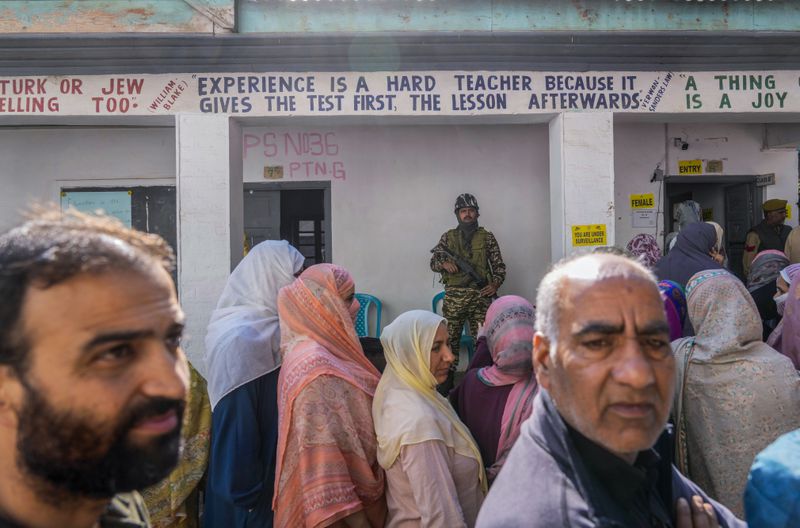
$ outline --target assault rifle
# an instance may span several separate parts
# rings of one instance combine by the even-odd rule
[[[440,243],[431,250],[431,253],[439,253],[443,254],[453,261],[460,270],[468,275],[477,285],[479,289],[482,289],[488,285],[488,281],[483,277],[479,275],[469,262],[453,253],[447,247]]]

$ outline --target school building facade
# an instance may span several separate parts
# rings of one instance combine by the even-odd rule
[[[178,289],[189,320],[188,354],[202,372],[204,327],[228,275],[246,247],[266,238],[290,238],[312,262],[331,261],[349,268],[360,290],[383,300],[384,324],[406,309],[427,308],[441,286],[428,267],[429,253],[443,231],[455,225],[452,202],[463,191],[478,196],[482,225],[496,234],[509,270],[502,292],[534,298],[536,285],[554,259],[600,245],[624,245],[635,233],[650,233],[660,240],[671,230],[673,205],[688,198],[701,202],[706,217],[723,224],[733,256],[748,227],[758,220],[760,200],[784,197],[792,205],[790,225],[797,225],[800,64],[796,57],[800,7],[743,1],[720,5],[667,2],[445,1],[415,2],[170,1],[129,3],[125,10],[99,2],[23,2],[0,16],[0,135],[1,229],[19,222],[19,211],[33,199],[109,211],[135,227],[163,234],[178,250]]]

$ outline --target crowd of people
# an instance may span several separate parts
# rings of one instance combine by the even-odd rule
[[[266,241],[253,247],[231,274],[209,322],[205,340],[206,380],[190,367],[179,346],[184,320],[169,274],[174,257],[162,239],[126,229],[113,220],[74,213],[44,213],[0,237],[0,396],[0,527],[196,527],[455,527],[654,526],[687,528],[792,526],[800,522],[799,451],[800,443],[800,269],[778,250],[766,249],[754,256],[744,283],[727,269],[722,227],[699,220],[683,224],[664,256],[654,237],[638,234],[624,249],[595,251],[557,262],[541,281],[535,299],[496,294],[507,273],[495,238],[477,225],[478,203],[472,195],[460,195],[454,207],[459,226],[444,235],[431,261],[453,296],[446,312],[460,325],[455,333],[448,318],[424,309],[402,313],[382,330],[379,344],[358,337],[354,323],[359,310],[355,278],[340,265],[318,264],[304,268],[304,257],[286,241]],[[464,323],[476,332],[475,352],[460,379],[453,372]]]

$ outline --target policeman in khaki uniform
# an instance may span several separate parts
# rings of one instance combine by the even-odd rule
[[[787,239],[784,251],[791,264],[795,264],[800,263],[800,226],[799,226],[792,229]],[[800,199],[797,204],[800,208]]]
[[[445,295],[442,308],[442,312],[448,323],[449,341],[456,360],[447,381],[438,389],[446,395],[453,386],[453,374],[458,362],[460,337],[466,321],[469,326],[469,332],[473,337],[477,335],[479,325],[483,323],[486,312],[506,276],[506,268],[496,239],[493,234],[478,225],[479,207],[476,199],[472,194],[464,193],[457,197],[454,208],[458,226],[445,232],[433,252],[430,264],[432,270],[441,274],[441,281],[444,285]],[[471,268],[472,273],[463,270],[452,256],[447,256],[448,251]]]
[[[779,199],[770,199],[763,203],[764,220],[755,226],[747,233],[743,257],[743,266],[744,276],[748,275],[751,263],[759,252],[767,250],[773,250],[784,251],[791,230],[789,226],[783,225],[787,215],[786,208],[787,200]]]

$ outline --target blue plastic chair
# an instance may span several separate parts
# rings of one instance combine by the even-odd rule
[[[466,349],[468,353],[468,360],[471,361],[475,351],[475,339],[469,335],[468,325],[465,321],[460,341],[460,347]],[[440,314],[439,308],[443,302],[445,293],[443,290],[434,296],[432,302],[432,311],[435,313]]]
[[[359,337],[380,337],[381,319],[382,306],[381,302],[378,298],[368,294],[356,293],[355,296],[361,304],[355,320],[355,329]],[[371,305],[375,305],[375,329],[374,336],[370,336],[368,329],[369,323],[369,310]]]

